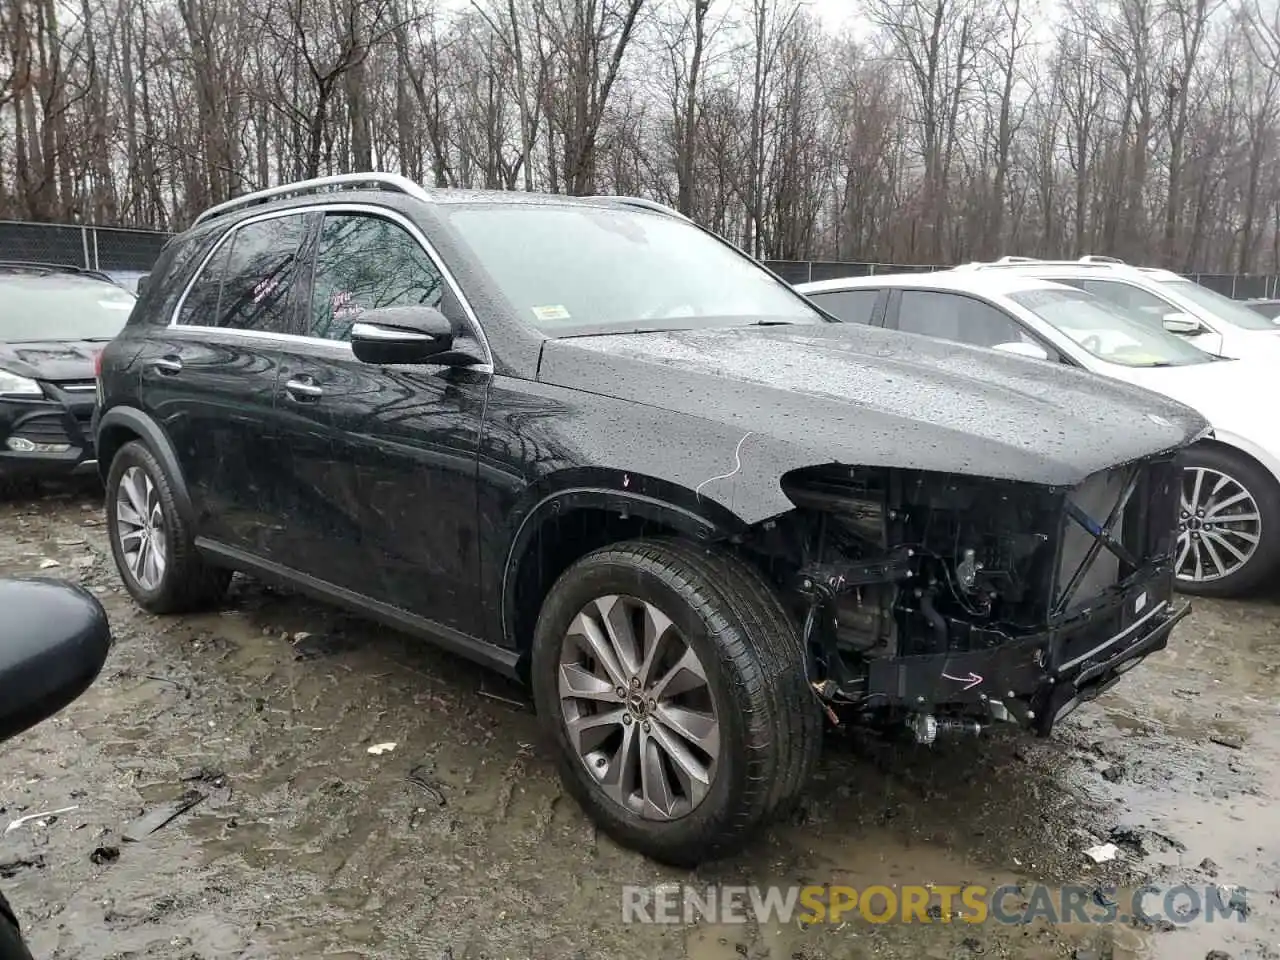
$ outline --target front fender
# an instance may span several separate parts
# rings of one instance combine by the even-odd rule
[[[711,419],[552,385],[499,377],[490,392],[477,464],[481,549],[480,575],[491,612],[490,631],[496,642],[512,644],[513,584],[540,532],[556,515],[581,509],[605,510],[614,515],[643,517],[695,539],[731,539],[763,521],[795,509],[780,485],[783,476],[794,469],[821,465],[830,459],[815,455],[806,445]],[[763,424],[775,418],[772,412],[761,408],[759,418]]]
[[[188,524],[194,523],[194,510],[188,489],[180,469],[178,460],[171,442],[159,424],[141,410],[127,406],[117,406],[107,410],[97,417],[95,433],[95,447],[99,456],[99,474],[105,484],[116,451],[127,442],[137,439],[144,443],[160,463],[171,486],[178,509]]]

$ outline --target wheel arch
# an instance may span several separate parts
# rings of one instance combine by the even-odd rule
[[[1204,439],[1186,451],[1182,463],[1186,470],[1198,465],[1192,458],[1197,453],[1215,455],[1228,461],[1226,469],[1232,473],[1230,463],[1257,475],[1256,483],[1237,474],[1234,478],[1254,499],[1261,522],[1261,538],[1245,562],[1223,571],[1217,555],[1211,553],[1210,558],[1219,568],[1218,574],[1210,579],[1200,579],[1199,572],[1202,560],[1197,558],[1195,576],[1182,577],[1181,572],[1184,557],[1182,553],[1192,541],[1188,539],[1180,550],[1175,570],[1180,591],[1194,595],[1225,598],[1243,597],[1252,594],[1273,578],[1280,565],[1280,538],[1274,535],[1277,514],[1280,509],[1280,483],[1272,459],[1249,442],[1232,442],[1238,438],[1215,430],[1216,437]],[[1222,463],[1208,463],[1210,469],[1223,470]],[[1189,534],[1180,528],[1178,536],[1180,540]]]
[[[1234,456],[1245,458],[1270,478],[1280,492],[1280,460],[1269,454],[1258,445],[1236,434],[1215,429],[1213,436],[1204,438],[1189,450],[1194,451],[1197,447],[1214,450]]]
[[[194,511],[191,499],[180,469],[178,459],[171,443],[161,427],[146,413],[131,407],[113,407],[101,415],[95,434],[95,447],[98,458],[98,470],[101,480],[106,483],[115,456],[124,445],[132,441],[141,441],[158,460],[170,483],[176,503],[186,522],[191,523],[194,519]]]
[[[742,520],[723,507],[688,490],[632,474],[627,478],[628,486],[640,478],[644,491],[608,485],[607,478],[593,478],[591,485],[574,485],[546,493],[524,514],[512,538],[502,570],[500,589],[501,628],[504,642],[519,653],[522,674],[526,668],[530,642],[543,597],[566,568],[593,549],[641,535],[677,535],[702,542],[739,538],[749,528]]]

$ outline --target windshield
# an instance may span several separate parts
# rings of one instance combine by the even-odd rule
[[[102,281],[55,275],[0,278],[0,341],[9,342],[52,340],[110,340],[122,329],[130,314],[136,298],[126,290]]]
[[[1153,327],[1140,315],[1087,292],[1075,289],[1046,287],[1009,293],[1010,299],[1030,310],[1092,355],[1107,362],[1130,367],[1177,366],[1211,362],[1213,358],[1176,335]]]
[[[1246,329],[1275,331],[1277,324],[1270,319],[1237,302],[1193,281],[1187,280],[1168,280],[1161,283],[1174,289],[1176,293],[1229,324]]]
[[[452,225],[524,320],[554,337],[581,333],[684,329],[762,324],[811,324],[832,322],[794,291],[724,243],[682,220],[637,209],[616,209],[591,206],[501,205],[483,204],[447,210]]]

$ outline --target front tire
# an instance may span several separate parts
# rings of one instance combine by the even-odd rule
[[[1272,476],[1252,459],[1227,447],[1206,446],[1191,449],[1184,454],[1178,536],[1175,548],[1176,589],[1187,594],[1223,598],[1249,595],[1265,585],[1280,569],[1280,487]]]
[[[731,554],[678,541],[639,540],[610,545],[585,556],[566,571],[547,595],[535,629],[531,663],[533,692],[541,724],[555,747],[559,771],[567,789],[603,831],[624,846],[667,864],[689,867],[739,848],[746,835],[794,801],[816,761],[822,723],[816,698],[805,681],[798,637],[768,584]]]
[[[122,581],[135,602],[153,614],[187,613],[213,604],[224,597],[232,572],[208,565],[196,551],[190,531],[178,509],[171,484],[157,459],[143,443],[135,441],[125,444],[113,458],[106,484],[106,515],[111,549]]]

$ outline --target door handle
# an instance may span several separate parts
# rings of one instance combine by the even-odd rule
[[[309,402],[317,400],[323,395],[323,388],[316,384],[309,378],[292,379],[286,382],[285,389],[289,396],[297,402]]]
[[[152,361],[151,366],[157,372],[163,375],[170,376],[179,373],[183,368],[183,364],[179,358],[172,356],[166,356]]]

